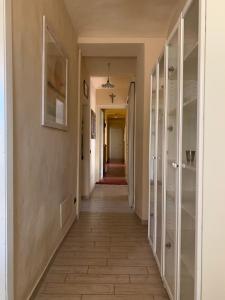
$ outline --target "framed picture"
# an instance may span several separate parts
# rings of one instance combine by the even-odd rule
[[[94,111],[92,109],[91,111],[91,139],[96,139],[96,115]]]
[[[85,80],[83,82],[83,92],[84,96],[88,99],[89,95],[89,88]]]
[[[67,115],[68,93],[68,59],[65,54],[63,50],[55,37],[53,32],[46,21],[46,17],[44,15],[43,20],[43,51],[42,92],[42,126],[50,127],[62,130],[67,130],[68,124]]]

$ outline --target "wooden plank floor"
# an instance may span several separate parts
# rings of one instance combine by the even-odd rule
[[[43,282],[37,297],[38,300],[109,300],[164,300],[168,299],[167,295],[161,281],[154,258],[149,246],[147,239],[147,227],[142,225],[138,218],[133,213],[101,212],[90,212],[86,211],[81,213],[79,222],[74,224],[59,250]],[[102,196],[104,199],[104,192]]]

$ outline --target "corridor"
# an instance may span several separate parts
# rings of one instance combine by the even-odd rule
[[[162,284],[155,261],[150,249],[147,238],[147,226],[142,225],[138,218],[128,207],[127,192],[127,186],[109,186],[100,185],[95,188],[91,200],[83,202],[79,221],[75,222],[57,253],[55,258],[44,279],[39,290],[36,300],[56,300],[60,299],[71,300],[165,300],[168,299]]]

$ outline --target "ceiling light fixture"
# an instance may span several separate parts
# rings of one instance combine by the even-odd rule
[[[108,79],[106,83],[104,84],[102,84],[102,88],[104,88],[111,89],[115,87],[111,82],[110,84],[110,68],[111,64],[109,62],[108,64]]]

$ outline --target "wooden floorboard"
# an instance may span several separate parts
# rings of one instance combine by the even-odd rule
[[[98,187],[96,193],[87,208],[87,204],[85,204],[85,210],[81,213],[79,222],[74,224],[57,253],[41,286],[36,298],[38,300],[138,300],[167,300],[168,298],[162,283],[155,260],[147,239],[147,227],[141,224],[138,218],[127,207],[127,212],[124,212],[125,203],[121,213],[118,206],[110,211],[112,205],[117,205],[123,200],[121,199],[113,203],[117,193],[119,198],[125,194],[121,186],[118,192],[115,188],[111,201],[107,200],[108,208],[95,212],[99,207],[104,206],[104,196],[111,192],[112,188]],[[94,213],[90,208],[94,206]]]

